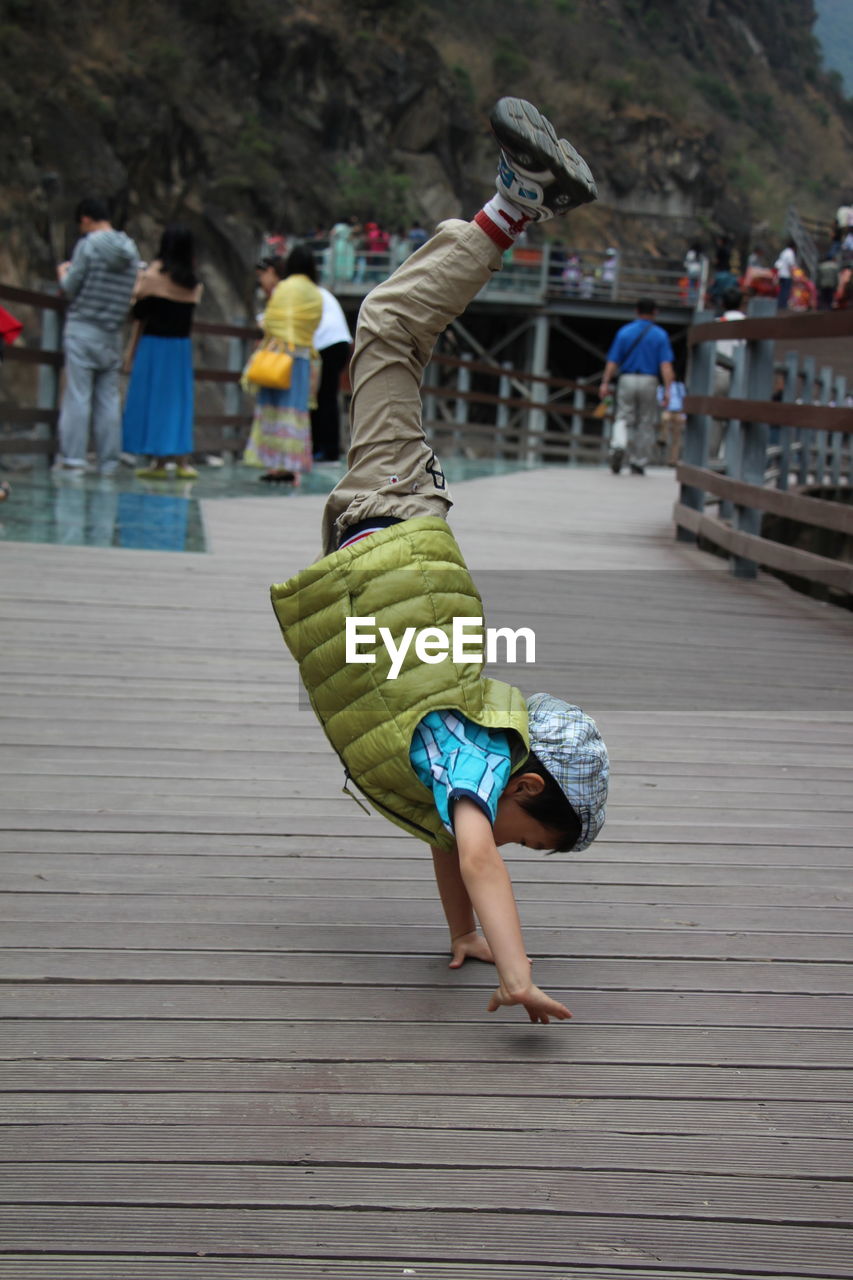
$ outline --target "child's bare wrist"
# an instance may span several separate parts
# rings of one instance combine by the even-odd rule
[[[517,970],[505,973],[499,969],[501,984],[508,995],[512,998],[519,998],[529,990],[531,983],[531,971],[528,961],[524,972]]]

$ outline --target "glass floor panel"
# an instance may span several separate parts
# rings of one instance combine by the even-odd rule
[[[228,462],[221,467],[199,466],[199,478],[194,481],[144,481],[135,476],[133,468],[122,465],[113,479],[87,473],[54,472],[41,465],[29,471],[0,471],[0,478],[8,480],[12,492],[0,506],[0,541],[203,553],[206,546],[200,499],[215,500],[249,496],[268,501],[298,501],[301,494],[329,493],[344,473],[344,462],[317,464],[296,492],[290,486],[261,483],[259,470]],[[458,458],[443,464],[449,483],[512,472],[525,468],[516,463],[489,459],[473,460]]]

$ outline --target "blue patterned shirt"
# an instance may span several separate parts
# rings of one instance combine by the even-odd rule
[[[433,793],[436,808],[443,825],[453,834],[452,807],[457,798],[465,797],[477,804],[493,825],[496,817],[498,801],[509,780],[511,771],[511,754],[507,732],[482,727],[453,711],[435,711],[427,714],[419,723],[414,733],[410,750],[410,761],[418,777]]]

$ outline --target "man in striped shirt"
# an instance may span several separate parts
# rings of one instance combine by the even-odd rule
[[[118,466],[121,437],[121,404],[119,378],[122,356],[122,334],[139,268],[139,250],[132,239],[112,226],[105,202],[90,197],[80,202],[75,213],[82,239],[77,242],[70,261],[59,265],[57,272],[61,290],[70,301],[64,329],[65,389],[59,423],[60,465],[71,471],[85,471],[90,426],[93,432],[100,474],[113,474]]]

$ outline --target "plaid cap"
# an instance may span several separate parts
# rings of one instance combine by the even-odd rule
[[[572,851],[576,853],[587,848],[600,832],[605,820],[609,773],[609,763],[607,749],[594,721],[578,707],[545,693],[537,693],[527,700],[531,748],[546,767],[570,802],[581,822],[581,836]]]

